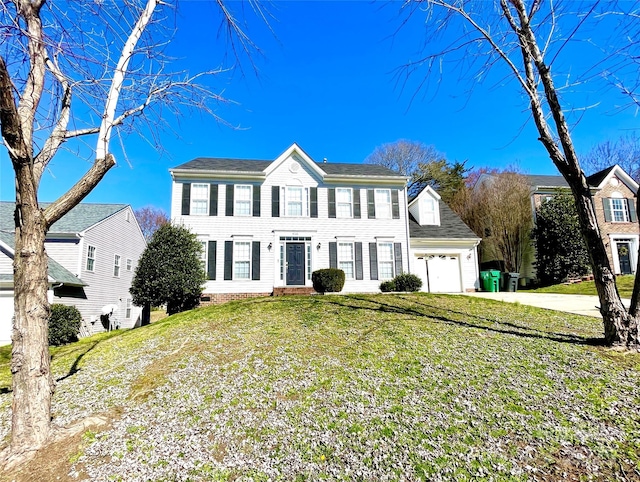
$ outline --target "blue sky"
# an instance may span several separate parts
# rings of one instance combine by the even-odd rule
[[[317,162],[325,158],[330,162],[361,162],[379,145],[403,138],[432,144],[450,160],[468,160],[467,166],[503,168],[514,164],[531,174],[557,174],[538,140],[522,97],[513,82],[504,86],[495,78],[475,83],[452,69],[431,82],[431,90],[414,95],[421,78],[418,73],[405,85],[398,81],[397,68],[419,57],[424,39],[423,18],[416,17],[398,32],[400,2],[381,4],[362,1],[288,1],[273,3],[269,8],[275,18],[271,23],[273,35],[256,19],[249,20],[249,33],[263,54],[254,58],[257,76],[245,60],[243,72],[219,76],[210,84],[235,103],[221,105],[216,113],[238,129],[218,124],[210,117],[190,111],[177,121],[169,119],[174,129],[161,133],[162,154],[133,133],[121,138],[127,158],[121,152],[119,138],[114,138],[112,147],[119,163],[86,200],[90,202],[130,203],[134,208],[152,205],[169,211],[171,182],[168,169],[196,157],[228,157],[248,159],[274,159],[295,141]],[[178,30],[171,52],[181,58],[179,65],[193,72],[220,64],[225,44],[216,37],[216,24],[210,21],[214,7],[206,1],[182,2],[177,19]],[[632,132],[640,126],[635,110],[614,107],[623,101],[613,89],[586,94],[576,104],[601,104],[587,111],[573,132],[578,151],[583,153],[596,143]],[[40,201],[51,201],[64,192],[89,165],[70,152],[62,152],[52,163],[41,184]],[[13,172],[5,150],[0,148],[0,197],[5,200],[13,199]],[[570,61],[582,62],[579,47]]]

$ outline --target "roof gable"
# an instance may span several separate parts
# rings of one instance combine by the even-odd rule
[[[271,174],[287,160],[291,158],[300,164],[306,165],[319,179],[323,179],[327,173],[322,169],[295,143],[294,143],[268,166],[264,170],[265,175],[267,176]]]
[[[638,183],[619,166],[616,164],[591,175],[587,179],[590,186],[602,189],[614,176],[621,180],[631,191],[637,194],[638,190]]]

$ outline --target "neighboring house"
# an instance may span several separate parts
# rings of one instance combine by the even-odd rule
[[[620,166],[614,165],[587,177],[588,183],[592,191],[596,216],[602,239],[615,274],[635,274],[639,244],[640,228],[637,221],[636,204],[638,185]],[[569,190],[568,185],[562,176],[528,176],[532,186],[532,197],[534,208],[559,189]]]
[[[437,192],[430,187],[426,187],[409,202],[409,218],[411,262],[412,272],[423,279],[422,291],[435,292],[455,292],[474,291],[480,288],[477,247],[481,240],[441,199]]]
[[[202,301],[215,303],[234,299],[283,293],[312,292],[311,274],[316,269],[334,267],[342,269],[347,277],[343,292],[377,292],[381,282],[404,272],[411,272],[414,259],[410,256],[406,178],[382,166],[363,164],[315,163],[298,145],[294,144],[275,160],[269,161],[210,158],[198,158],[170,170],[173,179],[171,215],[173,221],[189,227],[203,244],[203,261],[208,277],[203,294]]]
[[[49,261],[50,302],[76,306],[84,318],[81,334],[91,334],[105,330],[101,318],[107,305],[116,305],[112,322],[122,328],[130,328],[139,323],[142,308],[133,306],[129,291],[138,260],[147,245],[130,206],[122,204],[101,204],[81,203],[51,226],[45,240],[45,248]],[[11,202],[0,202],[0,249],[0,279],[2,283],[2,306],[10,306],[13,315],[13,240],[14,236],[13,215],[15,204]],[[8,313],[3,308],[0,320],[0,333],[4,333],[10,324]],[[1,335],[0,342],[8,342]]]
[[[638,224],[635,205],[639,185],[617,164],[587,177],[587,181],[591,189],[597,221],[610,262],[615,274],[635,274],[639,244],[640,228]],[[553,196],[560,190],[569,191],[569,187],[563,176],[543,175],[530,175],[525,177],[530,181],[532,205],[535,220],[535,211],[540,204]],[[521,276],[527,280],[535,277],[534,258],[522,268]],[[482,175],[478,182],[483,180]]]

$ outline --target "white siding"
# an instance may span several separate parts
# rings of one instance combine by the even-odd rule
[[[8,274],[13,275],[13,258],[6,252],[0,248],[0,274]]]
[[[129,290],[138,260],[146,246],[144,239],[136,222],[130,207],[128,207],[87,230],[83,235],[83,242],[79,244],[83,251],[80,256],[81,268],[79,276],[88,286],[83,287],[88,299],[55,298],[54,302],[77,306],[92,333],[104,331],[99,318],[103,305],[114,304],[118,305],[117,317],[122,328],[132,328],[141,314],[142,308],[133,306],[130,319],[125,319],[126,300],[131,297]],[[96,247],[94,272],[86,271],[86,251],[89,244]],[[113,273],[114,265],[114,258],[116,254],[120,255],[120,277],[115,277]],[[132,271],[126,271],[126,258],[133,259]],[[74,255],[73,262],[76,267],[78,263],[78,257]],[[126,220],[126,211],[129,210],[130,221]]]
[[[329,243],[337,241],[336,237],[343,237],[350,241],[363,243],[363,280],[347,280],[343,292],[377,292],[380,280],[370,280],[369,243],[375,243],[378,238],[383,237],[388,241],[402,244],[403,271],[409,271],[406,223],[406,202],[403,186],[393,185],[325,185],[304,161],[297,172],[291,172],[289,158],[276,168],[261,185],[261,217],[225,217],[226,184],[222,182],[210,181],[218,184],[218,216],[181,216],[182,192],[182,179],[173,182],[171,211],[173,220],[189,227],[203,240],[216,240],[217,246],[216,281],[207,281],[204,293],[270,293],[274,287],[285,286],[279,275],[279,245],[281,236],[311,237],[312,255],[312,270],[329,267]],[[261,242],[261,280],[241,281],[224,281],[224,242],[240,238]],[[306,188],[317,187],[318,217],[272,217],[272,186],[284,187],[288,185],[302,186]],[[343,186],[360,188],[361,219],[328,218],[328,188]],[[399,190],[399,201],[400,219],[367,219],[367,188],[390,188]],[[285,214],[284,199],[280,194],[280,212]],[[271,242],[272,250],[267,249]],[[311,282],[307,281],[307,286],[311,286]]]
[[[462,280],[460,291],[472,291],[480,288],[476,247],[472,241],[463,246],[459,240],[448,240],[452,244],[447,247],[447,240],[441,240],[431,243],[412,239],[411,258],[411,269],[413,273],[421,277],[423,281],[422,291],[430,291],[430,288],[427,275],[426,260],[429,256],[437,256],[444,255],[458,258],[458,269]]]

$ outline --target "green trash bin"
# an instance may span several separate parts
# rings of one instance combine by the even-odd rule
[[[499,290],[501,276],[501,272],[498,270],[488,270],[488,285],[486,291],[493,292],[498,292]]]
[[[495,270],[490,270],[488,271],[481,271],[480,275],[484,291],[495,292],[499,291],[499,286],[500,272]],[[495,273],[498,273],[498,276],[496,277]]]

